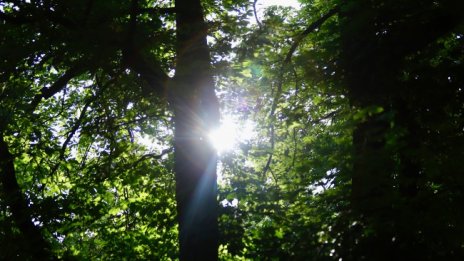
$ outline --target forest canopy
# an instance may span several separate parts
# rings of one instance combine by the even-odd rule
[[[280,5],[262,6],[266,0],[13,0],[0,2],[0,260],[430,260],[460,260],[464,258],[464,20],[464,0],[418,1],[300,0],[299,8]]]

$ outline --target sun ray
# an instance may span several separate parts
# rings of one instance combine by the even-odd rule
[[[230,115],[225,115],[221,123],[220,127],[211,131],[208,138],[220,155],[221,154],[231,150],[236,149],[241,142],[245,142],[253,138],[254,134],[254,129],[251,122],[247,121],[241,121],[237,119]]]

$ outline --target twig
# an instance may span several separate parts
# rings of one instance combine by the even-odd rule
[[[96,81],[100,88],[97,93],[88,99],[83,108],[77,120],[70,131],[68,131],[66,140],[64,142],[61,148],[60,153],[58,160],[58,161],[54,166],[50,172],[51,177],[56,171],[61,163],[61,162],[65,157],[66,150],[71,140],[74,136],[77,131],[81,126],[82,122],[84,119],[86,115],[87,110],[92,103],[96,100],[97,100],[101,93],[118,78],[116,77],[111,79],[103,85],[98,84],[100,83],[100,82],[96,76]],[[121,73],[120,71],[119,74]]]
[[[62,145],[59,156],[58,161],[54,166],[50,172],[50,176],[53,176],[54,174],[57,170],[61,162],[64,158],[66,150],[71,140],[74,136],[77,131],[80,127],[85,116],[88,108],[90,105],[96,98],[94,95],[92,98],[88,99],[81,112],[79,117],[73,126],[71,130],[67,133],[67,137],[63,144]]]
[[[291,46],[281,66],[279,71],[277,84],[276,89],[271,107],[270,116],[269,114],[270,122],[270,135],[271,151],[266,164],[263,170],[263,177],[269,169],[272,161],[274,146],[275,148],[275,128],[274,124],[275,120],[275,113],[279,99],[282,94],[283,77],[286,66],[289,64],[294,53],[301,42],[305,37],[319,28],[322,24],[339,11],[339,6],[336,6],[320,18],[311,24],[301,33],[300,33]]]

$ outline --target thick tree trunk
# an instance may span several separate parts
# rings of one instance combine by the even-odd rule
[[[384,112],[372,115],[367,115],[363,121],[358,123],[353,134],[353,141],[355,150],[353,158],[352,201],[353,214],[363,222],[370,235],[356,246],[362,251],[354,258],[381,259],[392,259],[405,258],[408,254],[417,255],[412,247],[416,231],[410,223],[417,214],[410,208],[418,191],[420,167],[420,162],[415,154],[420,142],[417,136],[420,129],[416,122],[414,108],[410,98],[414,94],[410,86],[404,83],[401,76],[408,55],[415,54],[426,46],[451,30],[462,19],[455,10],[462,10],[460,1],[441,1],[440,5],[432,3],[418,5],[406,1],[396,4],[386,4],[382,1],[353,1],[343,10],[342,29],[342,65],[345,70],[346,82],[352,105],[357,108],[383,107]],[[398,129],[402,128],[405,133],[401,138],[391,136],[391,125]]]
[[[207,28],[203,18],[202,8],[199,0],[176,0],[177,22],[177,60],[176,75],[170,99],[174,109],[175,133],[175,158],[176,192],[179,228],[180,260],[217,260],[218,240],[216,178],[216,153],[207,138],[207,132],[219,122],[219,111],[217,99],[214,90],[214,84],[210,70],[210,60],[208,47],[206,41]]]
[[[370,6],[358,3],[344,10],[342,26],[342,60],[346,73],[346,82],[349,93],[350,103],[357,109],[364,109],[363,120],[358,122],[353,134],[354,153],[353,158],[352,189],[352,207],[354,218],[363,225],[364,234],[368,231],[368,236],[359,237],[353,254],[354,259],[378,260],[393,259],[394,247],[392,240],[393,235],[392,220],[393,211],[392,206],[393,195],[392,176],[394,165],[391,154],[386,145],[386,136],[390,128],[389,109],[389,93],[394,76],[392,70],[388,70],[392,62],[392,58],[377,45],[377,36],[374,24],[376,18]],[[376,108],[381,106],[385,112],[369,112],[369,108]]]
[[[17,258],[23,259],[50,260],[53,258],[50,254],[49,246],[42,236],[38,227],[33,224],[31,215],[29,214],[27,201],[24,197],[17,181],[14,166],[14,157],[9,151],[8,145],[5,141],[2,133],[0,133],[0,179],[5,199],[14,220],[20,231],[25,242],[20,245],[25,246]]]

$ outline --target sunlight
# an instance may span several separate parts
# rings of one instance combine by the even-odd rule
[[[210,132],[209,137],[211,142],[219,154],[229,151],[237,147],[241,142],[245,142],[251,139],[255,136],[255,133],[253,125],[251,121],[242,122],[230,115],[225,115],[220,127]]]
[[[271,6],[274,5],[284,6],[288,6],[296,8],[299,8],[300,6],[299,2],[296,0],[262,0],[257,2],[257,5],[261,5],[265,7]]]

